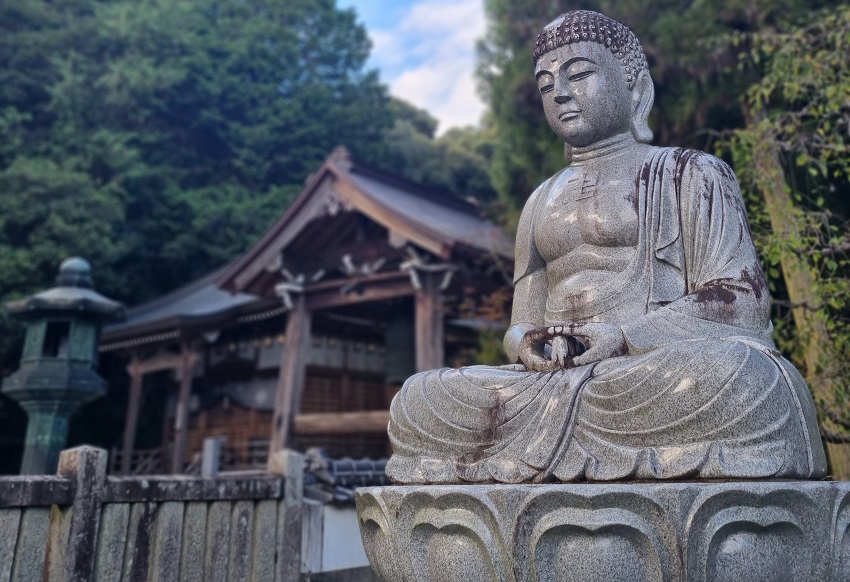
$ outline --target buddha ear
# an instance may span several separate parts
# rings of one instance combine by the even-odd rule
[[[648,143],[652,141],[653,133],[648,124],[648,118],[654,102],[654,86],[648,70],[642,70],[638,76],[636,83],[632,90],[632,95],[633,111],[631,125],[632,134],[638,143]]]

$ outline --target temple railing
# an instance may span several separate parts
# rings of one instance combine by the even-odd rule
[[[163,451],[161,447],[147,449],[136,449],[132,451],[129,466],[129,475],[142,475],[161,474],[165,472],[165,464],[167,460],[163,458]],[[109,473],[115,475],[121,474],[123,451],[119,448],[114,448],[110,451],[109,458]]]
[[[254,438],[238,442],[230,442],[222,437],[212,437],[205,440],[205,451],[188,458],[183,474],[198,475],[202,474],[203,455],[217,454],[217,472],[246,471],[265,471],[268,462],[269,438]],[[149,449],[136,449],[132,451],[129,465],[129,475],[140,475],[160,474],[170,471],[169,454],[163,455],[163,446]],[[109,454],[109,474],[120,475],[122,466],[123,450],[114,447]],[[206,441],[216,440],[215,449],[209,449]],[[167,446],[164,451],[168,451],[171,447]]]

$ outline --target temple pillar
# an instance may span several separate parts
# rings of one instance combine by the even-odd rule
[[[415,359],[417,372],[425,371],[444,367],[444,309],[441,288],[445,276],[444,272],[424,271],[416,272],[415,289]]]
[[[292,306],[288,314],[275,400],[275,404],[269,452],[270,457],[285,448],[289,443],[293,415],[298,413],[306,377],[306,368],[309,357],[311,326],[311,312],[307,309],[303,293],[292,294],[290,298]]]
[[[188,423],[188,402],[191,394],[193,371],[199,360],[199,356],[184,345],[181,354],[179,371],[180,383],[177,405],[175,415],[175,442],[172,460],[172,473],[178,474],[183,472],[185,464]]]
[[[139,360],[137,356],[133,356],[130,364],[127,368],[127,371],[130,376],[130,389],[125,420],[122,448],[121,466],[120,470],[122,475],[130,475],[132,456],[134,450],[141,396],[141,392],[144,376]]]

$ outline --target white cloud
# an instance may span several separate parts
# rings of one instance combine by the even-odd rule
[[[485,28],[482,0],[424,0],[411,5],[395,27],[369,31],[373,42],[372,61],[381,69],[383,78],[388,82],[392,94],[427,110],[440,120],[440,132],[453,126],[478,124],[485,106],[476,93],[474,74],[476,41],[483,36]]]
[[[403,46],[401,44],[402,37],[395,31],[387,30],[370,30],[369,35],[372,41],[372,48],[371,57],[373,62],[383,69],[392,69],[404,64]]]

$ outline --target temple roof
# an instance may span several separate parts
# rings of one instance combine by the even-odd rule
[[[476,207],[449,194],[429,189],[390,173],[353,162],[344,148],[338,148],[308,180],[304,189],[283,215],[253,247],[227,265],[157,299],[130,309],[125,322],[103,328],[100,349],[107,351],[212,331],[231,321],[261,318],[284,312],[281,301],[274,296],[274,286],[281,281],[281,267],[296,265],[299,273],[325,272],[325,280],[347,278],[340,266],[342,255],[352,251],[360,262],[382,259],[385,271],[397,271],[399,262],[405,259],[404,247],[413,246],[442,261],[471,256],[499,257],[508,262],[513,261],[513,243],[499,228],[481,217]],[[374,243],[371,247],[362,240],[366,237]]]
[[[246,294],[232,294],[219,288],[215,283],[225,267],[221,267],[203,277],[154,300],[129,309],[124,322],[104,327],[101,336],[101,350],[105,351],[160,341],[171,337],[178,338],[183,330],[213,329],[216,325],[233,318],[280,307],[278,302]]]
[[[447,193],[429,189],[395,175],[352,160],[344,148],[337,148],[316,173],[309,178],[304,189],[287,211],[266,233],[257,244],[224,270],[218,282],[223,287],[235,292],[246,291],[261,294],[269,287],[266,273],[274,272],[282,252],[309,229],[309,223],[340,213],[361,214],[389,232],[391,243],[400,246],[407,241],[445,261],[466,253],[483,254],[513,262],[513,241],[498,227],[482,217],[475,206]]]

